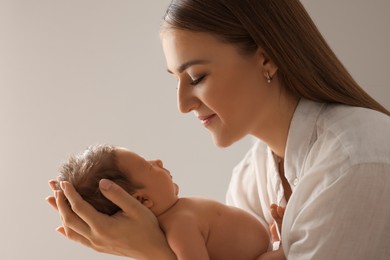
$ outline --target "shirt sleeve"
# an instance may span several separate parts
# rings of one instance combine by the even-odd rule
[[[366,163],[352,166],[344,171],[336,179],[329,178],[318,169],[316,173],[310,173],[302,180],[289,202],[284,219],[282,230],[283,246],[287,259],[291,260],[310,259],[322,260],[329,259],[352,259],[356,260],[379,259],[390,259],[390,164],[382,163]]]

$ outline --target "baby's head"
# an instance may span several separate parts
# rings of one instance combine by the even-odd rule
[[[79,154],[71,156],[66,163],[61,166],[59,180],[61,181],[65,180],[71,183],[85,200],[91,204],[99,211],[106,214],[111,215],[120,210],[120,208],[104,197],[99,189],[99,181],[104,178],[112,180],[131,194],[137,189],[142,187],[142,185],[136,183],[118,168],[118,160],[116,152],[116,147],[109,145],[95,145],[89,147],[83,152]]]
[[[99,189],[99,181],[104,178],[112,180],[123,188],[145,206],[149,208],[154,214],[158,215],[177,200],[178,186],[172,182],[172,178],[167,170],[163,168],[161,160],[147,161],[138,155],[126,149],[108,145],[95,145],[90,147],[80,154],[71,156],[67,162],[63,164],[60,170],[60,181],[65,180],[70,182],[85,200],[95,207],[100,212],[110,215],[114,214],[120,210],[120,208],[104,197]]]

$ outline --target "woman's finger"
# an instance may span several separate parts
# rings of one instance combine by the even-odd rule
[[[85,225],[87,225],[93,229],[94,228],[100,225],[103,221],[107,221],[107,216],[97,211],[92,205],[85,201],[75,189],[72,184],[66,181],[61,181],[61,187],[65,195],[69,202],[73,211],[73,216],[75,212],[79,218],[83,221]]]
[[[130,216],[136,216],[141,211],[145,210],[145,207],[140,204],[140,203],[121,187],[115,183],[110,180],[102,179],[99,183],[100,190],[105,197],[122,209],[123,212]]]
[[[91,242],[84,237],[70,229],[67,229],[67,230],[62,226],[61,226],[56,229],[57,233],[58,232],[67,238],[68,238],[74,241],[82,244],[89,247],[93,247],[92,246]]]
[[[65,196],[62,191],[56,191],[56,202],[61,218],[62,221],[66,232],[68,228],[73,230],[77,230],[77,232],[81,235],[85,237],[88,237],[90,233],[90,227],[78,216],[73,212],[66,200]]]
[[[53,196],[49,196],[45,199],[49,204],[50,205],[55,209],[58,210],[55,197]]]
[[[62,225],[55,230],[67,238],[79,243],[96,251],[101,252],[103,252],[102,251],[87,239],[76,232],[70,229],[67,229],[65,232],[65,229]],[[107,253],[111,253],[106,250],[105,252]],[[110,252],[113,254],[115,254],[115,252]]]
[[[57,180],[53,179],[51,181],[50,179],[48,183],[50,187],[53,191],[60,189],[58,188],[58,184]]]
[[[66,233],[64,227],[62,226],[59,227],[55,230],[60,233],[64,236],[66,237]]]
[[[277,229],[277,224],[275,222],[273,223],[270,225],[269,224],[271,236],[271,242],[274,243],[275,241],[279,241],[280,240],[279,235]]]
[[[270,207],[270,212],[274,220],[278,220],[279,218],[278,211],[277,213],[277,208],[278,208],[276,204],[272,204]]]
[[[285,211],[285,207],[277,207],[277,213],[279,217],[279,218],[283,219]]]

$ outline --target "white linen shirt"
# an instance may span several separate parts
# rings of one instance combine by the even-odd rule
[[[294,112],[289,131],[284,161],[285,175],[293,191],[288,203],[282,224],[282,246],[288,260],[363,259],[390,259],[390,117],[372,110],[341,105],[319,103],[302,99]],[[273,221],[269,208],[272,203],[286,206],[284,191],[272,151],[262,141],[257,141],[245,157],[234,169],[227,195],[227,204],[245,209],[257,217],[267,228]]]

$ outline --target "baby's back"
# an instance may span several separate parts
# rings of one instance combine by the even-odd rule
[[[189,214],[195,219],[204,238],[206,247],[211,260],[254,260],[260,255],[266,252],[269,246],[269,238],[268,233],[261,223],[255,217],[240,209],[228,206],[218,202],[206,199],[198,198],[181,198],[175,206],[170,215],[171,220],[175,218],[175,214]],[[174,221],[159,221],[164,230],[164,225],[174,225]]]

